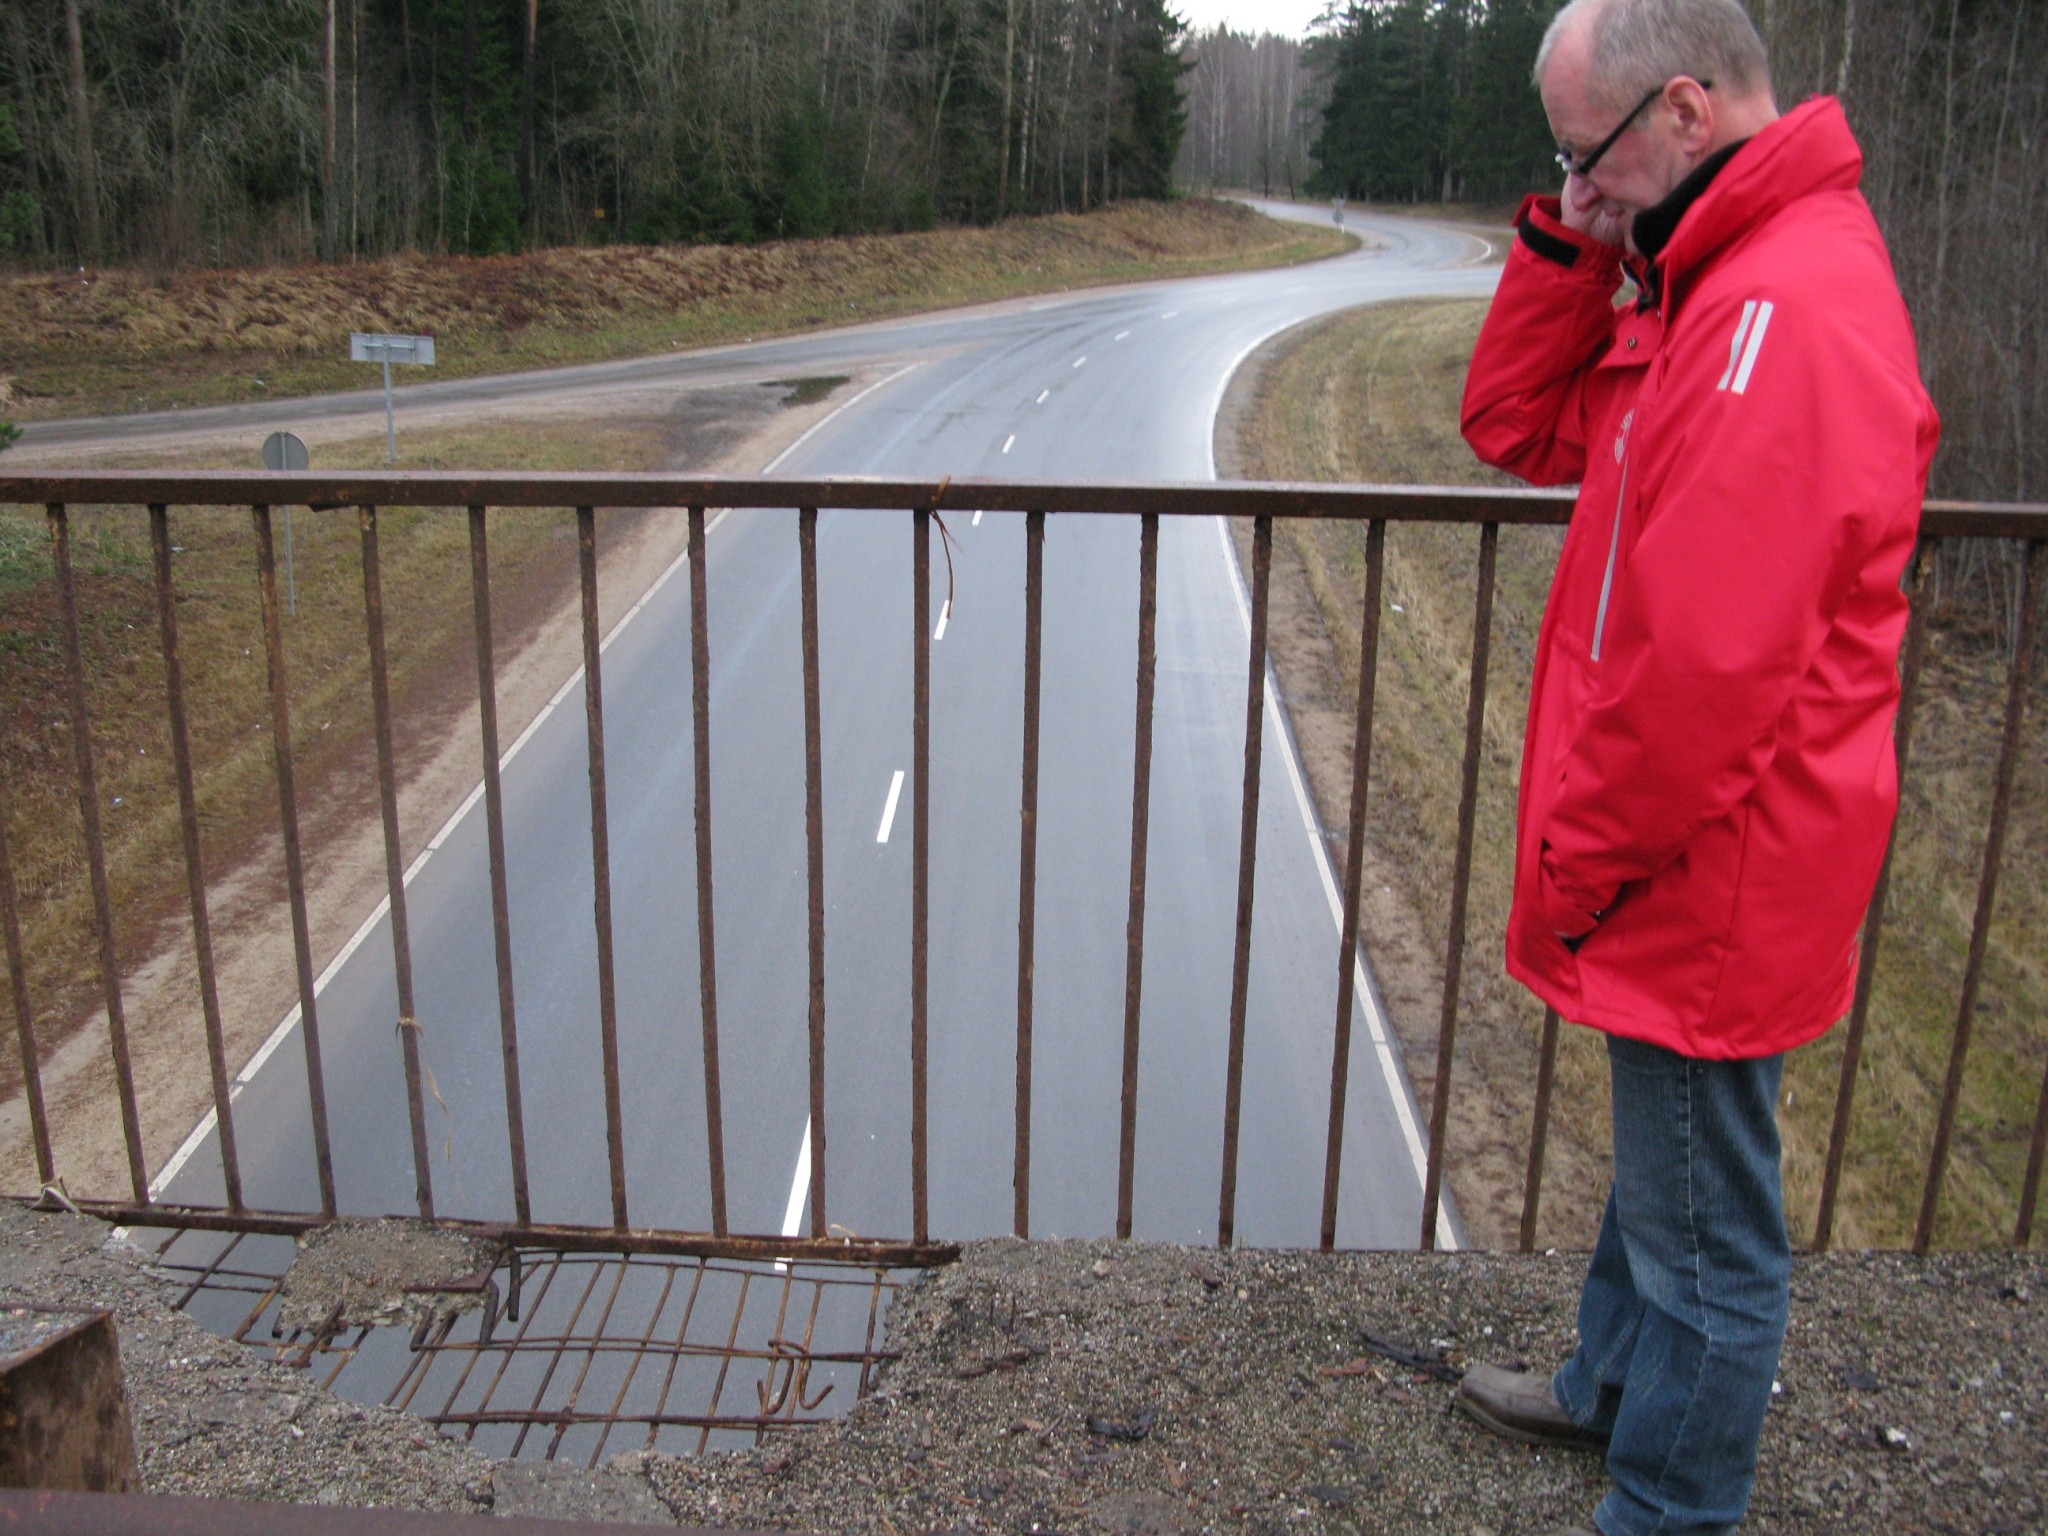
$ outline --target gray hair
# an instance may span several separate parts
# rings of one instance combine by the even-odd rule
[[[1763,43],[1740,0],[1570,0],[1551,22],[1538,51],[1532,79],[1539,85],[1559,36],[1582,20],[1588,29],[1591,89],[1618,111],[1676,75],[1711,81],[1738,96],[1770,88],[1769,66]]]

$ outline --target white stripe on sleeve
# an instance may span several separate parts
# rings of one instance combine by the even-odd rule
[[[1771,301],[1764,301],[1760,306],[1732,386],[1732,392],[1740,396],[1745,392],[1771,320],[1774,307]]]
[[[1741,318],[1732,338],[1728,364],[1717,386],[1717,390],[1728,389],[1742,353],[1745,340],[1757,308],[1756,300],[1745,301]]]

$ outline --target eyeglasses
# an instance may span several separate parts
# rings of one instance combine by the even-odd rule
[[[1584,178],[1590,177],[1599,161],[1604,157],[1650,105],[1660,97],[1669,84],[1669,79],[1649,91],[1599,144],[1583,157],[1575,157],[1569,149],[1560,148],[1555,158],[1558,166],[1568,174]],[[1702,79],[1697,82],[1702,89],[1712,89],[1712,80]]]

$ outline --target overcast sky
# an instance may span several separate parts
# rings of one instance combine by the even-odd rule
[[[1299,38],[1306,36],[1309,25],[1325,8],[1327,0],[1170,0],[1169,8],[1188,21],[1193,29],[1206,32],[1220,23],[1227,23],[1235,31],[1254,34],[1267,32]]]

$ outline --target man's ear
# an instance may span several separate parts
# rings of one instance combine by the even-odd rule
[[[1672,115],[1680,146],[1693,159],[1703,158],[1712,151],[1715,126],[1714,105],[1710,92],[1696,80],[1686,76],[1677,76],[1668,83],[1665,92],[1665,103]]]

